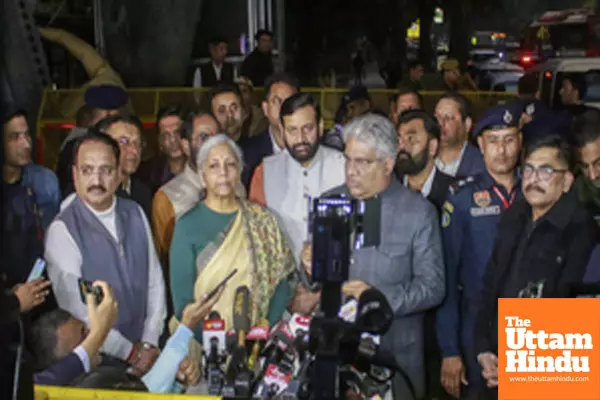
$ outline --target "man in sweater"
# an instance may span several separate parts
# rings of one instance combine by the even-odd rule
[[[158,339],[162,332],[166,309],[164,279],[152,240],[150,226],[142,208],[132,201],[114,195],[121,181],[119,144],[105,133],[91,132],[78,139],[74,149],[75,161],[73,168],[76,196],[70,197],[61,212],[49,227],[46,239],[45,259],[48,263],[48,272],[60,307],[68,311],[75,317],[87,323],[87,307],[81,300],[78,288],[78,278],[91,281],[102,280],[108,282],[114,289],[120,310],[116,325],[110,332],[102,348],[103,352],[131,364],[142,374],[148,371],[158,355]]]

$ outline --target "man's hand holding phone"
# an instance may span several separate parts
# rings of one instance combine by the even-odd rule
[[[102,301],[98,304],[96,295],[88,291],[86,298],[86,303],[88,307],[89,333],[84,341],[82,342],[82,346],[87,352],[91,362],[95,365],[98,360],[97,356],[99,351],[110,331],[116,322],[118,315],[118,305],[113,290],[106,282],[100,281],[95,281],[92,286],[102,291]]]

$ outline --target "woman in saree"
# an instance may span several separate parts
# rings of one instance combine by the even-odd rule
[[[174,313],[170,326],[175,326],[185,306],[209,292],[234,270],[239,270],[228,282],[220,298],[213,308],[225,322],[225,329],[233,328],[233,306],[236,289],[240,286],[247,286],[250,290],[249,317],[252,327],[267,319],[271,326],[281,318],[287,307],[295,286],[290,280],[295,267],[293,256],[275,216],[267,209],[246,200],[243,186],[240,179],[243,162],[241,149],[228,136],[220,134],[208,139],[202,146],[197,156],[198,173],[203,187],[199,203],[176,222],[170,253],[170,285],[173,299]],[[190,358],[201,360],[202,324],[198,325],[190,350]]]

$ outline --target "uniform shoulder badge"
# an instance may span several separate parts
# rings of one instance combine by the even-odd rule
[[[474,181],[474,178],[471,176],[464,179],[462,179],[450,185],[449,188],[450,194],[456,194],[459,190],[461,188]]]
[[[444,206],[444,209],[442,211],[442,215],[441,222],[442,228],[446,228],[450,225],[451,221],[451,212],[449,212]]]

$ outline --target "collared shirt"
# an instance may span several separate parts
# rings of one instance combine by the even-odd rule
[[[273,154],[279,154],[279,153],[284,150],[280,147],[279,146],[273,134],[272,133],[270,128],[269,127],[268,132],[269,136],[272,143],[273,149]]]
[[[431,191],[437,168],[434,166],[430,172],[420,191],[420,192],[424,198],[428,197]],[[404,174],[403,181],[403,185],[407,187],[408,187],[408,176]]]
[[[458,157],[453,161],[449,163],[445,163],[436,156],[435,163],[436,167],[442,172],[452,177],[456,177],[466,149],[469,142],[465,142],[461,151]]]
[[[48,272],[58,304],[62,308],[67,310],[75,317],[88,324],[87,306],[82,302],[77,289],[77,279],[82,276],[82,254],[63,221],[55,220],[48,228],[44,258],[48,261]],[[165,286],[161,267],[154,247],[149,223],[142,209],[138,207],[143,219],[148,243],[149,277],[147,311],[142,340],[156,346],[163,329],[163,323],[166,313]],[[121,359],[127,359],[132,348],[133,344],[118,331],[112,328],[102,348],[103,352]],[[118,240],[115,211],[116,200],[108,210],[99,212],[86,205],[104,226],[114,239]],[[62,209],[66,208],[75,198],[77,194],[73,193],[65,199],[61,205]]]

